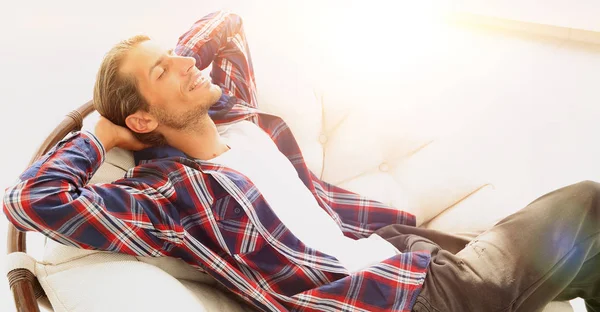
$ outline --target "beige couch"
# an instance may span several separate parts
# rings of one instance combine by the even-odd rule
[[[259,93],[259,105],[263,110],[279,115],[287,121],[300,145],[309,168],[326,181],[365,195],[417,215],[417,225],[473,237],[519,207],[499,198],[495,184],[485,173],[490,163],[475,157],[481,147],[478,143],[460,135],[450,135],[427,128],[427,114],[397,102],[393,92],[380,92],[377,82],[362,76],[327,77],[317,80],[307,79],[287,57],[275,58],[267,46],[252,43],[253,38],[260,43],[265,42],[255,28],[247,29],[253,54]],[[36,274],[55,311],[162,311],[166,310],[207,311],[243,311],[247,308],[219,289],[213,280],[176,259],[167,258],[153,259],[103,252],[79,250],[48,241],[43,259],[34,261],[26,256],[12,257],[12,262],[19,262]],[[115,148],[108,154],[106,162],[93,178],[91,182],[110,181],[122,176],[127,168],[133,165],[132,154]],[[545,311],[573,311],[568,303],[552,303]],[[92,115],[83,127],[91,130],[96,119]],[[324,84],[328,77],[333,83]],[[244,14],[246,20],[254,18]]]

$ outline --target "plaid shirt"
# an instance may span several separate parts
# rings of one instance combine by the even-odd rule
[[[246,177],[231,169],[189,157],[172,147],[151,148],[135,153],[136,167],[129,170],[123,178],[111,183],[91,185],[86,184],[105,159],[105,150],[93,133],[77,132],[63,140],[22,174],[18,183],[6,190],[3,209],[10,222],[22,231],[37,231],[63,244],[86,249],[97,249],[142,256],[168,256],[180,258],[196,268],[205,271],[227,288],[257,308],[266,311],[409,311],[422,287],[431,255],[425,252],[402,253],[351,275],[337,259],[305,245],[294,236],[271,210],[260,192]],[[307,168],[299,148],[289,128],[279,117],[257,110],[252,64],[240,17],[230,13],[216,12],[201,19],[187,32],[181,36],[175,51],[178,55],[193,56],[200,70],[212,63],[211,79],[224,90],[223,96],[209,111],[216,124],[226,124],[249,118],[265,131],[294,166],[300,178],[315,197],[320,206],[336,221],[346,236],[353,238],[366,237],[379,228],[391,224],[415,225],[415,217],[322,181]]]

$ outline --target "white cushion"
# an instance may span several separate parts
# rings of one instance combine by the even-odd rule
[[[497,193],[493,185],[485,185],[474,193],[448,209],[440,213],[435,217],[422,225],[423,227],[440,231],[457,234],[468,237],[471,239],[490,228],[502,218],[512,213],[514,209],[510,206],[498,205],[496,201]]]
[[[561,302],[556,301],[552,302],[547,305],[546,306],[542,312],[573,312],[574,310],[570,303],[568,302]]]
[[[11,271],[17,269],[25,269],[33,273],[35,272],[35,266],[36,262],[34,258],[27,254],[23,252],[14,252],[7,255],[4,271],[6,275]]]
[[[130,261],[126,255],[111,255],[103,253],[97,253],[90,256],[70,261],[57,266],[38,264],[37,276],[51,303],[54,311],[194,311],[244,311],[240,304],[228,297],[222,292],[209,285],[201,285],[188,281],[183,283],[156,267],[139,261]]]
[[[101,259],[112,260],[118,260],[137,261],[156,266],[175,278],[199,282],[207,284],[215,284],[216,282],[213,278],[187,264],[180,259],[169,257],[160,257],[156,258],[135,256],[102,251],[85,250],[63,245],[52,240],[48,239],[45,244],[43,259],[38,263],[55,267],[78,260],[96,255],[101,255]],[[49,269],[52,273],[54,269]]]

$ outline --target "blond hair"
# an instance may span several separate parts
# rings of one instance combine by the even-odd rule
[[[117,44],[105,55],[96,77],[96,81],[94,86],[93,101],[95,109],[103,116],[115,124],[121,126],[126,127],[125,120],[128,116],[139,110],[149,112],[149,107],[148,103],[139,90],[137,86],[137,81],[133,75],[123,75],[119,70],[128,52],[138,44],[151,39],[147,36],[143,35],[138,35],[122,41]],[[166,140],[163,135],[155,131],[147,133],[139,133],[132,131],[135,136],[141,141],[154,146],[166,144]]]

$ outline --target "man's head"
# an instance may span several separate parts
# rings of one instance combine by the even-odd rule
[[[129,128],[142,142],[154,145],[162,145],[166,143],[165,130],[183,131],[197,127],[206,115],[210,106],[217,102],[222,92],[220,88],[212,84],[195,66],[195,58],[174,55],[171,51],[167,51],[146,36],[135,36],[117,44],[107,53],[98,72],[94,90],[94,105],[97,111],[115,124]]]

